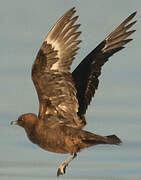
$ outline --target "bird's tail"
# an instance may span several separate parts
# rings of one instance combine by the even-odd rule
[[[107,143],[109,144],[113,144],[118,145],[123,142],[115,135],[110,135],[105,137],[107,137]]]
[[[87,147],[100,144],[111,144],[118,145],[123,142],[115,135],[103,136],[96,135],[92,134],[94,135],[92,139],[92,137],[90,138],[88,138],[84,140],[83,141]]]

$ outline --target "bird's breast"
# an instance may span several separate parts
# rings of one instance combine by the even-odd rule
[[[53,128],[49,129],[51,128],[39,127],[41,128],[37,128],[35,132],[29,135],[28,136],[31,141],[36,144],[43,149],[48,151],[58,153],[64,153],[64,154],[76,152],[80,151],[78,146],[81,142],[81,140],[76,136],[77,137],[72,137],[72,132],[67,132],[70,131],[70,128],[65,128],[59,127]]]

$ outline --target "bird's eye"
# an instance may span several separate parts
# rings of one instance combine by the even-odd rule
[[[18,124],[23,127],[25,124],[24,118],[20,117],[18,120]]]
[[[20,117],[22,118],[19,118],[19,122],[24,122],[24,118]]]
[[[21,121],[22,119],[23,118],[18,118],[18,121]]]

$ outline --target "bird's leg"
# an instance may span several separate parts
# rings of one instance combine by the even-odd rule
[[[68,165],[77,155],[76,153],[72,153],[64,162],[60,164],[57,172],[57,176],[65,174],[66,168]]]

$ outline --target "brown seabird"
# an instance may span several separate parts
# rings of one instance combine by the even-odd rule
[[[15,124],[24,128],[30,140],[45,150],[57,153],[69,153],[71,154],[67,160],[60,164],[57,173],[58,176],[64,174],[67,166],[76,156],[78,152],[87,147],[88,147],[100,144],[113,144],[117,145],[121,143],[121,141],[116,135],[102,136],[83,130],[83,129],[86,124],[85,116],[87,108],[91,101],[99,84],[99,77],[101,73],[102,66],[107,62],[109,57],[124,48],[124,45],[131,41],[133,39],[127,39],[128,36],[135,32],[135,30],[127,31],[137,22],[135,21],[129,23],[137,13],[135,12],[126,19],[111,33],[91,52],[84,59],[71,74],[70,72],[70,68],[76,54],[76,51],[79,49],[78,44],[82,41],[77,39],[81,32],[76,31],[81,24],[74,24],[78,18],[78,16],[73,17],[76,8],[72,8],[63,15],[51,30],[43,43],[34,62],[32,69],[32,78],[38,95],[39,103],[39,112],[38,116],[32,113],[23,114],[16,121],[12,121],[11,124]]]

